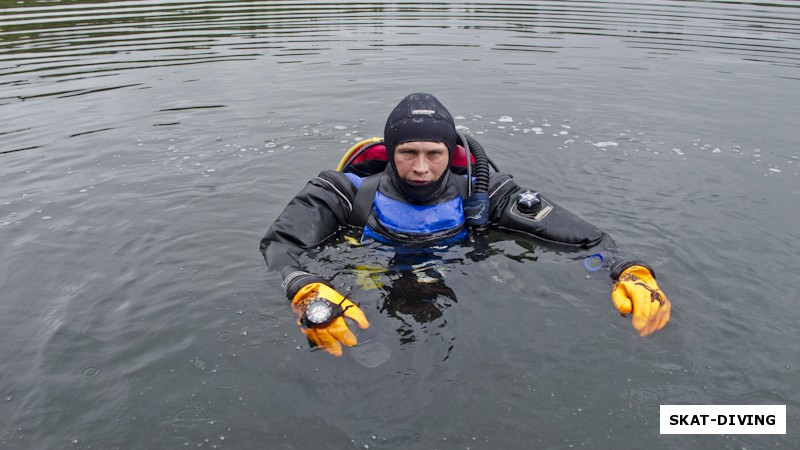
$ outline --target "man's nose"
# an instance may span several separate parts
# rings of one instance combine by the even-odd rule
[[[428,171],[428,165],[424,155],[421,155],[416,158],[415,157],[414,168],[415,171],[423,173]]]

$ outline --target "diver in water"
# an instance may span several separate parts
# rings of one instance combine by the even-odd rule
[[[357,305],[337,292],[327,280],[306,271],[300,262],[304,253],[337,235],[345,226],[362,228],[362,242],[375,241],[409,251],[443,246],[467,240],[471,228],[481,229],[488,226],[523,233],[543,242],[578,251],[594,251],[584,262],[588,270],[607,269],[614,282],[611,294],[614,305],[623,315],[632,314],[632,326],[643,336],[663,328],[670,318],[670,302],[656,283],[654,271],[645,262],[622,255],[606,233],[532,190],[519,187],[508,174],[488,170],[491,162],[475,138],[457,133],[452,115],[432,94],[416,93],[407,96],[396,106],[387,119],[382,140],[377,138],[359,143],[348,152],[337,171],[324,170],[291,201],[269,229],[260,244],[268,269],[280,273],[282,284],[303,333],[315,344],[337,357],[343,354],[342,344],[353,347],[358,342],[344,318],[352,318],[362,329],[370,326],[367,318]]]

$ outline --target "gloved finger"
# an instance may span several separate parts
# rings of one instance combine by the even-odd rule
[[[645,336],[650,334],[663,328],[669,320],[671,308],[670,302],[664,297],[662,297],[664,301],[663,304],[657,301],[651,303],[658,306],[651,306],[651,315],[647,324],[640,332],[640,336]]]
[[[648,317],[645,322],[641,323],[641,328],[637,328],[639,335],[643,337],[653,333],[658,330],[658,324],[659,320],[660,312],[655,312]]]
[[[663,300],[663,304],[658,300],[654,301],[649,291],[646,293],[640,290],[635,293],[634,308],[634,317],[631,322],[641,336],[646,336],[662,328],[668,319],[670,306],[668,301],[665,296],[661,295],[660,300]]]
[[[612,289],[611,295],[613,303],[620,313],[624,314],[628,314],[632,311],[633,307],[631,300],[629,297],[625,284],[621,283],[616,283]]]
[[[328,333],[336,340],[348,346],[353,346],[357,344],[356,336],[352,333],[344,319],[341,317],[337,317],[326,327],[323,329]]]
[[[646,303],[642,301],[638,305],[634,312],[634,316],[632,320],[632,324],[637,331],[639,332],[640,336],[645,336],[653,332],[652,331],[653,325],[661,303],[653,302]]]
[[[348,299],[344,299],[340,306],[345,309],[344,316],[356,321],[361,329],[365,329],[369,327],[369,323],[367,319],[362,310]]]
[[[301,330],[312,342],[318,346],[323,347],[324,350],[335,356],[342,356],[343,353],[341,345],[331,334],[324,329],[315,329],[301,328]]]
[[[643,288],[638,289],[634,288],[630,290],[632,300],[633,308],[632,315],[632,325],[640,334],[645,333],[650,322],[656,315],[660,306],[660,302],[652,301],[650,291]]]
[[[328,330],[324,328],[319,328],[321,329],[311,330],[314,331],[318,341],[325,351],[335,356],[342,356],[343,353],[341,344],[338,341],[334,336],[332,336]]]

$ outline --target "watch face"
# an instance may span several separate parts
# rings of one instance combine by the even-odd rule
[[[308,321],[313,324],[323,324],[329,320],[333,313],[333,304],[327,300],[321,299],[317,299],[310,302],[306,307],[305,316]]]

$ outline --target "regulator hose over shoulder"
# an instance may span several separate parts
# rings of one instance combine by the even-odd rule
[[[480,229],[485,227],[488,222],[490,205],[488,196],[489,178],[489,160],[484,150],[478,141],[471,136],[461,133],[459,133],[467,152],[466,156],[468,167],[470,167],[470,152],[475,160],[475,169],[473,174],[468,171],[468,184],[472,187],[472,179],[474,175],[474,189],[469,189],[469,196],[463,202],[465,217],[468,226]]]
[[[488,192],[489,182],[489,159],[480,143],[475,138],[470,135],[462,133],[459,133],[466,147],[468,152],[472,154],[475,160],[475,168],[474,173],[475,183],[474,192]]]

